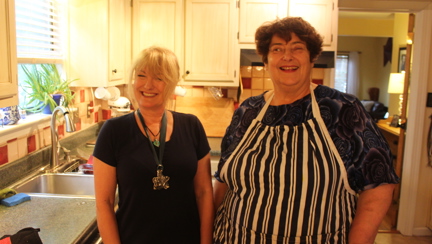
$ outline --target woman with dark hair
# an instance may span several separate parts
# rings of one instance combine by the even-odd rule
[[[316,85],[311,82],[312,68],[322,49],[322,39],[313,27],[301,18],[287,17],[263,25],[257,29],[255,37],[257,49],[273,82],[274,90],[246,99],[236,111],[222,141],[222,152],[215,183],[215,205],[217,209],[214,237],[216,243],[373,243],[379,226],[390,205],[394,186],[399,180],[393,169],[391,152],[387,143],[376,125],[356,97],[322,85]]]

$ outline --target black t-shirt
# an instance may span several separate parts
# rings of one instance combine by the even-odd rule
[[[168,190],[153,190],[152,178],[156,176],[156,166],[150,142],[139,129],[133,113],[108,120],[104,124],[99,134],[94,152],[95,157],[112,166],[116,167],[119,198],[119,207],[116,214],[120,236],[122,243],[199,243],[200,230],[199,217],[195,196],[193,180],[196,173],[198,160],[202,158],[209,153],[210,149],[204,129],[197,117],[193,115],[172,112],[174,120],[173,130],[170,140],[166,142],[163,159],[163,174],[170,177]]]

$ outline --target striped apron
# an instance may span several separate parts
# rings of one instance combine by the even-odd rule
[[[356,194],[349,186],[345,167],[321,117],[312,86],[311,88],[311,101],[313,113],[313,118],[297,126],[267,126],[260,122],[266,111],[273,96],[268,100],[256,119],[252,122],[242,140],[222,168],[220,174],[221,178],[228,186],[228,190],[216,216],[214,238],[215,243],[333,243],[347,243],[349,228],[355,213]]]

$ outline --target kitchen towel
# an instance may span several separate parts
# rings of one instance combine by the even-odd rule
[[[22,229],[16,233],[12,235],[5,235],[2,237],[0,237],[0,244],[43,244],[40,238],[38,232],[41,230],[38,228],[27,227],[27,228]]]

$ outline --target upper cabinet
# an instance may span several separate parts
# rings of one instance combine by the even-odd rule
[[[178,57],[182,76],[180,84],[187,85],[214,86],[238,86],[239,77],[239,62],[240,54],[237,45],[237,23],[238,15],[235,0],[198,0],[174,1],[158,0],[154,1],[144,0],[133,0],[133,56],[141,50],[152,45],[164,46],[174,51]]]
[[[5,0],[0,3],[0,76],[0,107],[5,107],[19,104],[18,103],[18,96],[17,73],[16,45],[15,22],[15,17],[14,0]]]
[[[316,28],[317,31],[322,35],[323,39],[323,49],[325,50],[332,51],[337,50],[337,20],[338,16],[337,5],[337,0],[289,0],[289,5],[288,10],[289,16],[298,16],[303,18]]]
[[[237,45],[237,22],[238,16],[235,0],[186,0],[185,17],[185,50],[184,61],[185,69],[183,78],[184,84],[201,85],[206,85],[225,86],[238,86],[239,61],[240,55]]]
[[[267,21],[272,21],[278,18],[282,18],[287,16],[288,6],[287,7],[288,1],[284,0],[240,0],[240,10],[239,33],[239,43],[254,43],[255,33],[256,29],[260,26]]]
[[[184,45],[183,36],[183,9],[184,5],[182,0],[133,0],[132,17],[132,37],[133,43],[132,54],[133,56],[138,55],[140,51],[150,46],[155,45],[165,47],[173,51],[179,59],[183,56]],[[179,65],[183,65],[181,61]]]
[[[74,0],[69,0],[69,62],[69,77],[79,79],[71,85],[76,86],[106,87],[118,85],[126,83],[126,78],[125,69],[131,55],[127,55],[130,38],[128,38],[130,26],[130,21],[128,22],[130,7],[128,1],[108,0],[94,0],[90,1]]]

